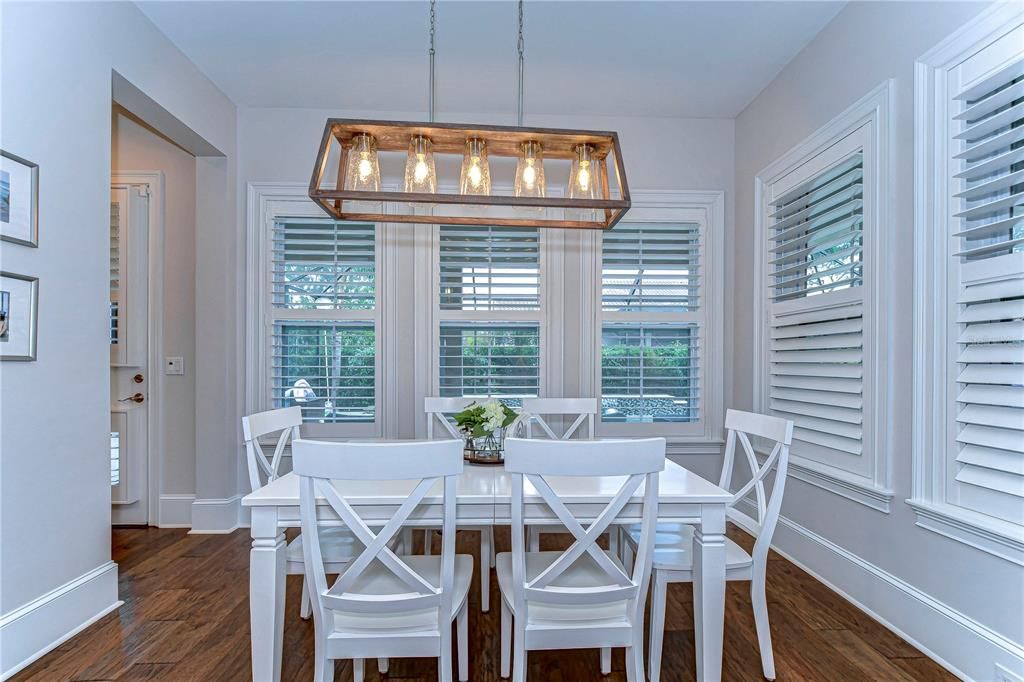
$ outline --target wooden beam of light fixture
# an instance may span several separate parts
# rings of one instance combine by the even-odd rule
[[[597,131],[435,123],[379,121],[331,118],[327,121],[315,163],[309,189],[309,197],[334,219],[379,222],[546,227],[610,230],[632,206],[617,133]],[[431,140],[435,155],[462,155],[468,138],[480,138],[486,141],[491,162],[502,157],[515,161],[520,155],[523,142],[540,142],[545,159],[573,160],[579,144],[591,145],[591,160],[598,165],[600,198],[537,197],[497,195],[466,195],[450,192],[420,193],[379,190],[375,191],[345,189],[344,185],[348,153],[354,136],[367,133],[375,139],[377,152],[406,152],[413,136],[421,135]],[[554,178],[548,173],[550,187]]]

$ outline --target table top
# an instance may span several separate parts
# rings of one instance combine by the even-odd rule
[[[668,460],[659,480],[659,499],[660,503],[725,504],[732,498],[731,493]],[[479,504],[490,505],[510,502],[512,476],[502,466],[466,464],[463,473],[458,477],[456,491],[457,502],[461,505]],[[563,501],[583,504],[588,502],[605,503],[618,492],[626,478],[605,476],[569,477],[559,476],[545,479]],[[393,501],[399,503],[408,497],[418,481],[412,480],[357,481],[346,480],[333,482],[340,493],[351,505],[383,504]],[[250,507],[299,506],[299,478],[293,473],[288,473],[242,499],[242,505]],[[441,485],[439,481],[424,499],[425,503],[438,503],[441,498]],[[524,499],[541,498],[528,480],[524,487]],[[643,487],[634,494],[637,499],[643,495]]]

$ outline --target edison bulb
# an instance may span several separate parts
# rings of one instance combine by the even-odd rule
[[[369,159],[367,154],[363,154],[358,166],[358,172],[361,180],[365,180],[373,171],[373,165]]]
[[[428,172],[428,168],[423,156],[419,156],[415,167],[414,174],[415,181],[418,183],[422,183],[427,178]]]
[[[528,189],[532,189],[536,181],[536,170],[532,159],[527,160],[527,165],[523,171],[522,178],[524,183]]]
[[[478,187],[482,179],[482,172],[479,163],[479,158],[477,157],[473,159],[470,169],[468,172],[469,179],[473,187]]]
[[[578,182],[580,190],[585,193],[589,191],[590,178],[589,163],[584,161],[581,165],[578,175]]]

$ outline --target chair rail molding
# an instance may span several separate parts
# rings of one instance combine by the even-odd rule
[[[893,238],[888,226],[892,224],[892,185],[890,171],[894,140],[892,130],[895,108],[895,82],[887,79],[756,175],[754,181],[755,259],[753,300],[754,350],[753,405],[757,411],[768,413],[769,307],[767,241],[769,188],[787,174],[823,153],[836,142],[869,125],[874,126],[864,149],[866,174],[868,158],[873,175],[874,208],[864,216],[873,222],[873,238],[864,247],[865,258],[872,264],[874,274],[865,279],[866,293],[863,300],[865,373],[872,380],[865,384],[864,405],[872,407],[865,414],[864,449],[865,471],[853,471],[794,453],[790,457],[790,476],[884,513],[889,513],[894,492],[892,488],[892,432],[889,406],[893,379],[889,368],[893,346],[890,330],[895,307],[886,303],[886,294],[893,290]]]
[[[1024,7],[1018,3],[995,3],[920,57],[915,64],[914,103],[914,345],[912,442],[912,491],[907,503],[915,512],[918,526],[1019,565],[1024,565],[1024,527],[948,503],[946,499],[947,467],[945,449],[941,440],[946,433],[945,408],[936,396],[944,392],[950,377],[944,350],[938,348],[936,339],[945,339],[948,320],[946,284],[951,274],[944,240],[935,239],[936,224],[945,226],[948,207],[946,165],[938,161],[948,157],[947,138],[938,122],[946,118],[948,73],[980,48],[1024,25]]]

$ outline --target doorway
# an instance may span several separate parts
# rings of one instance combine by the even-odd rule
[[[158,521],[155,511],[158,471],[153,464],[159,440],[153,436],[158,432],[159,422],[153,406],[158,405],[159,387],[151,378],[157,338],[151,318],[154,313],[159,317],[159,307],[152,304],[160,286],[152,287],[154,268],[151,263],[152,244],[157,243],[161,228],[156,195],[162,176],[158,173],[112,176],[110,199],[110,444],[110,467],[112,523],[116,525],[156,525]]]

